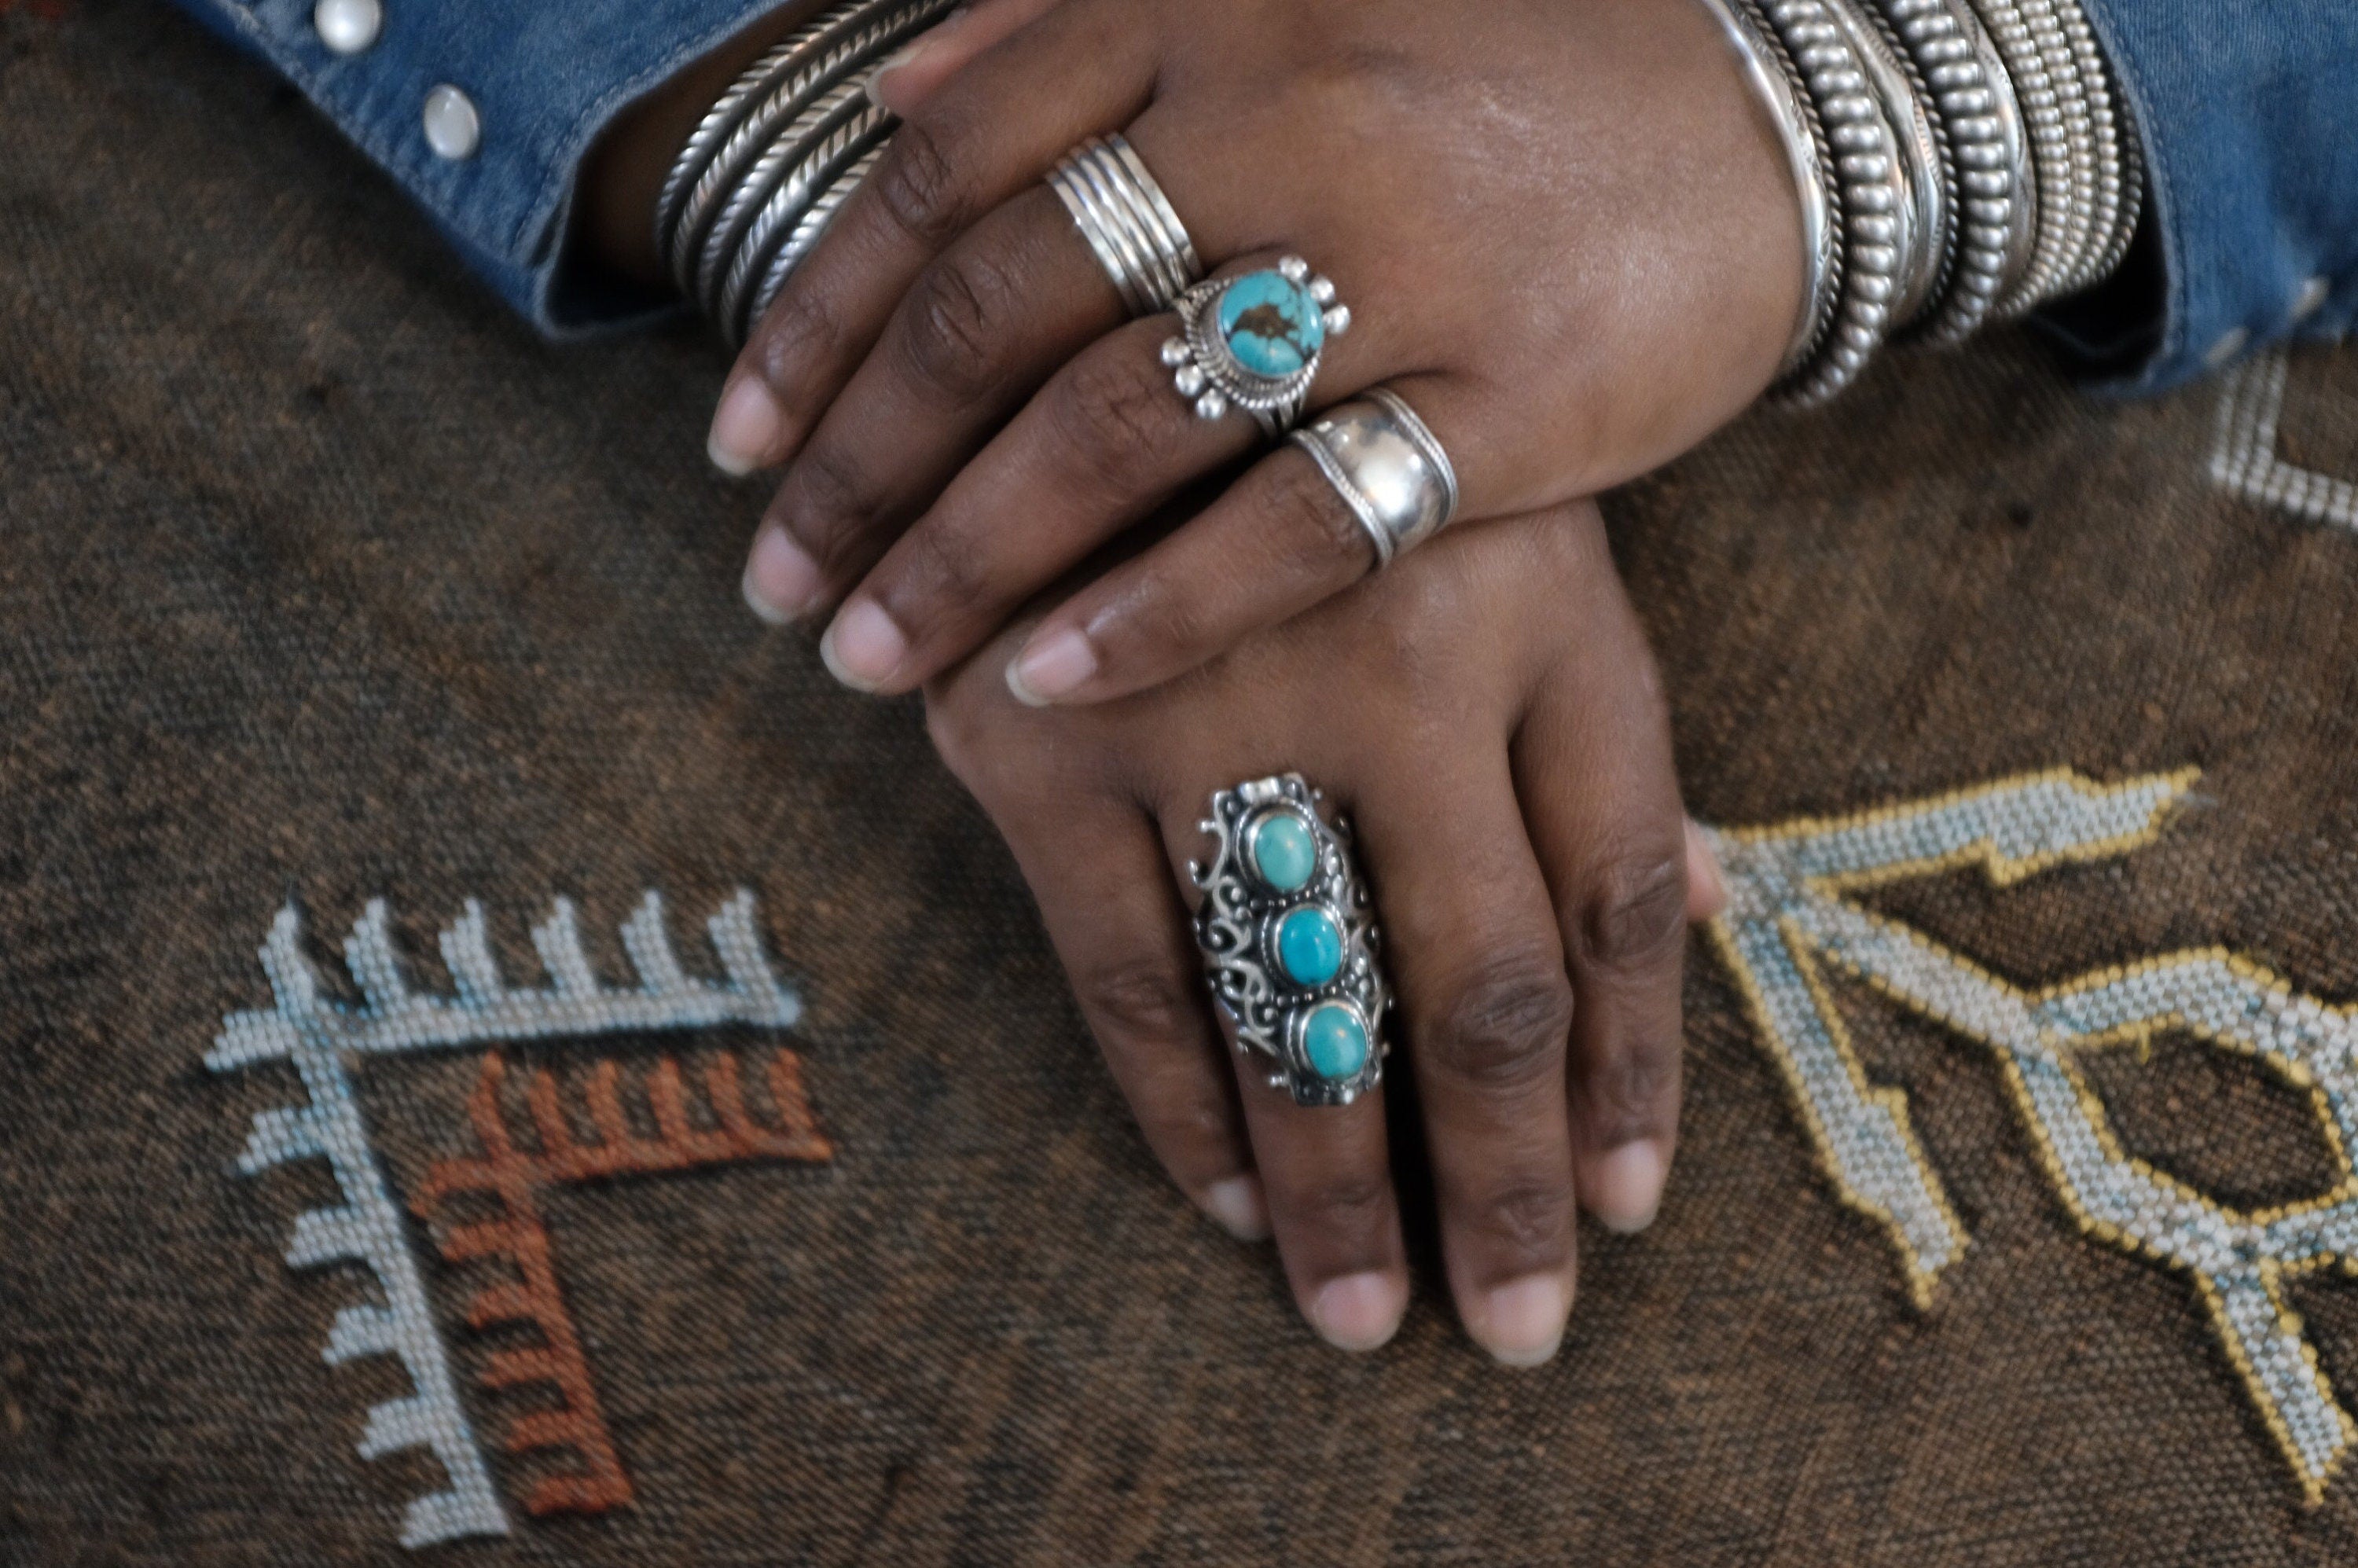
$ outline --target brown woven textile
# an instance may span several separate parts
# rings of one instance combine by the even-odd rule
[[[1899,1090],[1963,1247],[1918,1293],[1883,1225],[1841,1202],[1767,1033],[1704,944],[1692,968],[1686,1141],[1660,1222],[1639,1239],[1586,1236],[1583,1296],[1563,1356],[1537,1374],[1497,1371],[1455,1329],[1430,1264],[1400,1341],[1363,1360],[1329,1353],[1297,1322],[1271,1259],[1202,1223],[1158,1176],[1087,1044],[1009,858],[927,751],[916,708],[843,694],[795,638],[763,634],[736,599],[752,498],[708,471],[700,433],[720,360],[694,330],[562,352],[533,342],[298,101],[152,4],[0,15],[0,1564],[1846,1563],[2347,1563],[2358,1545],[2352,1479],[2305,1483],[2190,1275],[2082,1229],[1995,1047],[1824,963],[1821,978],[1874,1083]],[[2219,946],[2328,1001],[2358,992],[2358,542],[2349,492],[2300,474],[2358,474],[2358,359],[2295,358],[2277,416],[2269,368],[2149,406],[2084,402],[2020,342],[1948,361],[1898,359],[1823,417],[1754,420],[1614,505],[1617,546],[1668,666],[1691,800],[1714,824],[1774,826],[2068,767],[2106,783],[2200,768],[2152,838],[2005,886],[1951,869],[1856,898],[2026,989],[2183,949]],[[454,992],[435,937],[479,899],[509,983],[541,984],[526,926],[569,896],[604,985],[632,976],[614,930],[654,888],[691,979],[722,973],[698,924],[741,887],[807,1012],[789,1036],[752,1025],[504,1044],[504,1123],[471,1108],[488,1047],[371,1057],[350,1071],[415,1272],[509,1535],[403,1550],[404,1509],[447,1481],[423,1449],[357,1454],[367,1410],[416,1392],[392,1358],[322,1359],[336,1314],[381,1291],[357,1266],[287,1267],[296,1215],[338,1200],[322,1161],[236,1170],[254,1115],[308,1101],[285,1064],[207,1067],[226,1015],[272,1005],[257,949],[290,901],[324,983],[350,1000],[341,941],[380,896],[414,988]],[[2307,1098],[2236,1053],[2164,1028],[2083,1056],[2123,1144],[2224,1204],[2283,1204],[2348,1179]],[[505,1212],[429,1171],[526,1170],[537,1072],[584,1149],[614,1126],[588,1098],[609,1061],[640,1155],[545,1155],[505,1190],[535,1226],[451,1237]],[[2358,1292],[2328,1269],[2281,1284],[2340,1405],[2358,1402]],[[737,1062],[754,1127],[715,1131],[703,1074]],[[795,1057],[831,1159],[763,1076]],[[642,1086],[677,1059],[691,1119],[665,1130]],[[518,1361],[561,1310],[579,1356]],[[479,1308],[535,1245],[546,1279]]]

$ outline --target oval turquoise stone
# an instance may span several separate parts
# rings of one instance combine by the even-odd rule
[[[1287,978],[1301,987],[1313,988],[1325,985],[1340,972],[1343,957],[1343,933],[1334,917],[1322,908],[1305,907],[1291,912],[1279,922],[1276,935],[1277,958]]]
[[[1303,369],[1322,347],[1325,335],[1324,314],[1306,288],[1272,269],[1248,274],[1228,286],[1219,297],[1217,325],[1223,340],[1238,363],[1252,373],[1271,379],[1283,379]]]
[[[1304,1023],[1303,1044],[1310,1065],[1321,1076],[1331,1081],[1351,1078],[1361,1071],[1369,1057],[1368,1033],[1354,1010],[1341,1003],[1328,1002],[1312,1011]]]
[[[1281,892],[1294,892],[1307,886],[1315,871],[1317,860],[1316,842],[1307,824],[1293,812],[1280,810],[1264,816],[1252,830],[1248,850],[1256,875],[1270,887]]]

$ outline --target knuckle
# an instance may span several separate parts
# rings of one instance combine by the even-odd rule
[[[1561,965],[1552,958],[1533,954],[1497,958],[1459,987],[1439,1011],[1423,1044],[1423,1055],[1443,1071],[1481,1088],[1512,1091],[1529,1087],[1560,1060],[1572,1023],[1574,996]]]
[[[1076,979],[1076,990],[1088,1014],[1106,1031],[1126,1041],[1160,1041],[1176,1038],[1182,1032],[1194,1001],[1193,989],[1178,979],[1168,965],[1141,957],[1114,964]]]
[[[1466,1226],[1481,1239],[1498,1249],[1523,1257],[1538,1254],[1560,1253],[1575,1223],[1576,1199],[1569,1183],[1531,1181],[1512,1184],[1486,1195],[1466,1217]]]
[[[1347,1228],[1369,1228],[1380,1223],[1388,1213],[1392,1201],[1392,1188],[1389,1174],[1379,1169],[1330,1173],[1309,1186],[1299,1196],[1300,1206],[1323,1223]]]
[[[1581,914],[1579,928],[1588,959],[1607,969],[1625,971],[1644,968],[1678,950],[1685,927],[1686,874],[1682,843],[1665,843],[1628,849],[1607,860],[1594,877]]]
[[[921,117],[903,124],[872,179],[879,205],[889,219],[911,237],[936,249],[966,228],[976,203],[970,176],[949,150],[959,140],[939,125]]]
[[[1138,485],[1139,454],[1161,450],[1170,442],[1173,408],[1178,407],[1165,384],[1123,359],[1092,353],[1071,364],[1051,406],[1056,431],[1076,469],[1075,477],[1102,494],[1125,495]]]
[[[789,529],[802,544],[813,550],[831,574],[838,570],[874,504],[870,483],[831,444],[821,441],[801,454],[789,470],[783,503],[790,516]]]
[[[754,371],[769,387],[781,393],[796,384],[814,362],[829,354],[841,335],[838,325],[822,290],[789,286],[782,291],[758,327],[751,358]]]
[[[904,367],[915,377],[963,399],[979,395],[999,379],[1001,324],[1013,318],[1020,291],[1013,280],[993,262],[978,254],[946,255],[926,269],[913,290],[897,337]]]
[[[925,627],[946,617],[964,618],[995,602],[988,541],[970,531],[936,521],[903,535],[906,559],[894,558],[883,569],[896,579],[882,590],[883,599],[910,622]]]
[[[1288,462],[1272,470],[1271,487],[1265,500],[1277,526],[1269,536],[1283,553],[1282,565],[1294,575],[1317,578],[1330,576],[1336,559],[1358,563],[1371,559],[1373,547],[1361,524],[1321,472],[1305,460]]]

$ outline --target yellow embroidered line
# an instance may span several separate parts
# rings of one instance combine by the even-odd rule
[[[1821,1164],[1844,1203],[1875,1219],[1895,1243],[1912,1299],[1928,1303],[1940,1271],[1962,1252],[1964,1230],[1909,1121],[1901,1091],[1870,1085],[1819,966],[1829,962],[1906,1009],[1993,1051],[2041,1168],[2083,1235],[2190,1274],[2228,1357],[2310,1501],[2320,1498],[2358,1434],[2280,1292],[2284,1277],[2335,1264],[2358,1272],[2358,1010],[2326,1007],[2254,962],[2215,947],[2115,967],[2030,992],[1918,933],[1841,896],[1842,892],[1977,864],[2000,887],[2056,865],[2124,853],[2150,842],[2198,777],[2192,769],[2104,786],[2057,769],[1865,813],[1713,835],[1729,874],[1732,905],[1711,932],[1796,1103]],[[2148,1038],[2168,1028],[2244,1054],[2306,1094],[2341,1176],[2323,1196],[2249,1211],[2231,1210],[2123,1149],[2104,1106],[2074,1060],[2079,1052]]]

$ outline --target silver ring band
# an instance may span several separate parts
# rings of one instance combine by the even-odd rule
[[[1382,1029],[1390,994],[1377,957],[1379,939],[1368,892],[1351,851],[1347,824],[1330,827],[1318,811],[1321,796],[1297,773],[1246,782],[1213,795],[1210,817],[1199,826],[1217,841],[1213,862],[1188,868],[1204,898],[1194,925],[1214,999],[1235,1025],[1238,1050],[1268,1059],[1271,1087],[1287,1088],[1297,1104],[1308,1107],[1345,1107],[1381,1083]]]
[[[1089,138],[1058,162],[1046,178],[1134,318],[1170,310],[1179,296],[1202,277],[1202,269],[1191,239],[1164,193],[1123,136]]]
[[[1403,399],[1387,388],[1378,387],[1328,411],[1291,438],[1309,455],[1365,529],[1375,550],[1377,571],[1446,527],[1458,512],[1459,488],[1454,467],[1437,438]]]

